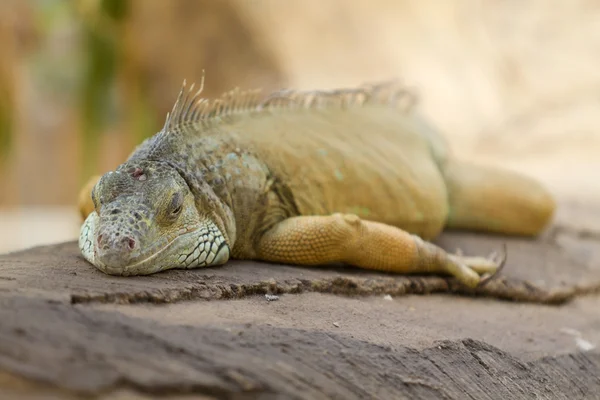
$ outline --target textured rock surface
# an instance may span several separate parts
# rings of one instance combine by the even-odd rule
[[[418,350],[400,344],[384,346],[342,335],[303,329],[291,329],[265,325],[246,325],[224,328],[196,325],[166,325],[151,319],[126,316],[116,311],[110,312],[28,298],[1,296],[0,316],[3,322],[0,328],[0,365],[14,374],[58,386],[65,392],[102,393],[126,389],[144,393],[178,394],[198,393],[219,398],[248,398],[262,393],[267,398],[398,398],[405,395],[414,398],[464,398],[466,392],[477,398],[519,398],[535,396],[572,399],[591,394],[600,387],[600,354],[566,354],[524,362],[494,346],[472,339],[437,342],[430,347]]]
[[[0,256],[0,398],[75,398],[82,395],[103,398],[146,398],[158,395],[179,398],[198,396],[209,398],[466,398],[598,398],[600,391],[600,316],[600,298],[590,290],[600,283],[600,242],[592,226],[581,230],[579,218],[598,219],[595,210],[570,209],[545,236],[535,241],[459,233],[445,234],[438,242],[447,249],[461,248],[468,253],[486,253],[507,243],[509,259],[502,277],[477,297],[464,291],[451,280],[435,277],[402,277],[369,273],[346,268],[304,268],[260,263],[234,262],[222,267],[190,271],[172,271],[147,277],[121,278],[106,276],[82,261],[73,242]],[[570,288],[588,288],[585,296],[577,296],[558,306],[496,300],[508,289],[517,287],[530,297],[542,293],[569,293]],[[266,302],[265,293],[280,295],[278,301]],[[441,292],[425,296],[413,295],[427,292]],[[522,283],[523,278],[537,286]]]

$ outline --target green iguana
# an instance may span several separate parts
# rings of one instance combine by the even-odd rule
[[[417,113],[411,93],[393,83],[322,92],[278,91],[260,101],[257,91],[241,92],[238,88],[213,101],[201,98],[204,76],[200,90],[187,89],[185,82],[162,130],[139,145],[124,164],[87,184],[80,196],[80,209],[84,219],[78,244],[84,257],[104,273],[124,276],[154,273],[173,268],[193,268],[223,264],[231,258],[304,265],[343,263],[363,268],[401,273],[431,273],[453,276],[471,288],[493,275],[503,264],[502,257],[471,257],[448,253],[426,240],[434,239],[445,227],[520,235],[536,235],[547,225],[556,207],[553,198],[539,183],[515,173],[472,165],[454,160],[441,136]]]

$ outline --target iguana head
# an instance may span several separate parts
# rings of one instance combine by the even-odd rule
[[[92,194],[95,210],[89,214],[81,228],[79,246],[84,257],[103,272],[113,275],[145,275],[172,268],[188,268],[223,264],[228,260],[230,251],[226,238],[214,221],[198,209],[194,196],[186,182],[175,168],[164,162],[143,160],[133,160],[123,164],[115,170],[103,175],[93,189]]]

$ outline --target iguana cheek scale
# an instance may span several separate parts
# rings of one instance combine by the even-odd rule
[[[237,89],[211,101],[201,98],[202,86],[195,92],[184,84],[162,130],[139,145],[121,167],[93,179],[80,191],[79,206],[84,219],[78,244],[85,259],[107,274],[124,275],[149,274],[172,268],[193,268],[222,264],[232,258],[305,265],[344,263],[364,268],[401,273],[450,275],[473,288],[500,270],[505,257],[470,257],[449,253],[430,243],[445,227],[517,235],[535,236],[547,226],[556,206],[550,194],[536,181],[512,172],[472,165],[454,159],[442,137],[416,111],[411,93],[393,83],[321,92],[279,91],[259,101],[257,91],[243,92]]]

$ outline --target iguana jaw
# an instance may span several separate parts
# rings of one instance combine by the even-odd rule
[[[131,276],[136,275],[147,275],[174,268],[192,268],[221,265],[228,261],[230,254],[230,249],[219,229],[212,222],[207,221],[196,229],[177,236],[157,251],[147,257],[128,265],[122,266],[111,266],[102,261],[98,254],[95,233],[99,218],[96,212],[92,212],[82,226],[79,241],[79,247],[85,259],[101,271],[109,275]]]

